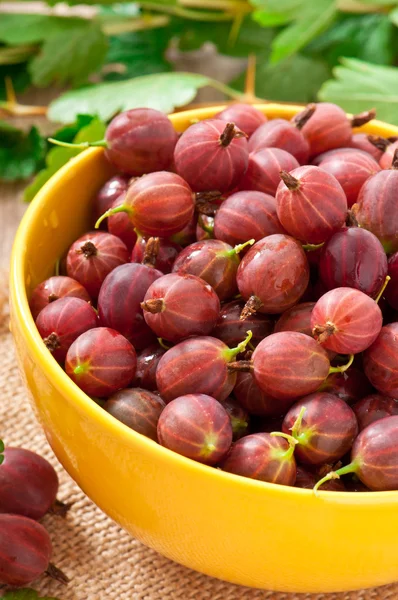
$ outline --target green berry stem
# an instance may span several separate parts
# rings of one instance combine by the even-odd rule
[[[157,340],[159,344],[161,347],[162,348],[167,351],[168,350],[173,346],[167,346],[163,340],[163,338],[159,337],[158,336]]]
[[[339,367],[330,367],[329,374],[329,375],[333,373],[342,373],[348,370],[349,368],[352,364],[354,360],[354,356],[355,355],[351,354],[349,359],[347,363],[346,364]]]
[[[317,482],[313,489],[314,493],[316,494],[320,486],[324,484],[324,483],[333,479],[339,479],[341,475],[352,473],[356,473],[359,465],[354,461],[349,464],[335,471],[331,471],[325,476]]]
[[[375,297],[375,302],[378,304],[391,278],[389,275],[387,275],[381,289],[380,290],[376,298]]]
[[[292,435],[286,434],[282,432],[271,432],[270,436],[277,437],[281,437],[285,439],[289,442],[289,446],[288,450],[280,454],[281,457],[286,460],[290,459],[293,456],[295,448],[298,442]]]
[[[120,206],[112,208],[108,210],[99,218],[95,224],[95,229],[98,229],[104,219],[108,218],[108,217],[121,212],[127,213],[129,216],[133,212],[131,208],[126,205],[120,205]]]
[[[68,148],[81,149],[86,149],[90,147],[107,147],[107,143],[105,140],[101,140],[94,142],[70,143],[62,141],[52,138],[48,138],[48,141],[53,144],[59,146]]]
[[[321,248],[324,244],[326,242],[323,242],[319,244],[302,244],[302,248],[307,251],[314,251]]]
[[[237,245],[229,252],[231,253],[238,254],[245,248],[249,245],[253,245],[255,243],[255,239],[253,238],[244,243]]]
[[[301,427],[303,417],[306,411],[306,407],[303,406],[300,410],[299,414],[296,419],[291,429],[291,434],[296,441],[298,441],[299,435],[299,431]]]
[[[247,333],[246,338],[241,342],[234,348],[230,349],[229,347],[225,352],[224,355],[226,359],[229,363],[233,361],[234,358],[245,350],[253,335],[251,330],[250,329]]]

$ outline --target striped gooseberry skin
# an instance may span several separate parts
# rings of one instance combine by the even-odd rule
[[[315,302],[304,302],[298,304],[287,310],[281,315],[275,325],[274,333],[285,331],[294,331],[306,334],[312,337],[311,318],[312,311],[315,305]]]
[[[134,383],[137,387],[140,387],[150,391],[154,391],[157,389],[156,380],[156,372],[158,364],[165,351],[158,343],[146,347],[137,353],[137,365]]]
[[[318,465],[335,462],[341,458],[350,450],[358,432],[358,423],[354,412],[345,402],[334,395],[322,392],[316,392],[300,399],[291,407],[285,416],[282,426],[282,431],[287,434],[291,434],[293,426],[302,408],[306,409],[295,437],[298,442],[295,447],[295,455],[298,461],[305,464]]]
[[[262,390],[258,385],[250,372],[238,372],[236,382],[233,393],[241,406],[251,414],[256,416],[271,417],[277,417],[285,413],[292,403],[290,400],[286,401],[272,397]]]
[[[192,125],[182,134],[177,143],[174,154],[175,167],[178,174],[186,180],[195,192],[214,190],[224,192],[234,188],[246,171],[248,163],[248,152],[247,141],[244,134],[237,128],[232,128],[230,134],[223,142],[222,137],[226,132],[226,128],[234,123],[227,123],[220,119],[210,119]]]
[[[327,290],[342,287],[354,288],[372,297],[376,297],[384,282],[387,274],[387,258],[383,248],[377,237],[370,232],[359,227],[352,227],[342,229],[334,234],[324,245],[321,250],[319,266],[319,272],[321,280]]]
[[[248,165],[246,173],[239,181],[239,189],[245,191],[252,190],[275,196],[276,191],[280,182],[280,170],[291,171],[299,167],[299,163],[294,156],[282,149],[278,148],[264,148],[256,151],[250,152],[248,160]]]
[[[229,415],[221,404],[212,397],[199,393],[195,393],[178,397],[168,404],[160,416],[157,427],[159,443],[167,448],[187,457],[207,465],[214,465],[220,462],[228,452],[231,446],[233,433]]]
[[[165,404],[159,396],[149,391],[142,388],[128,388],[117,392],[107,399],[103,407],[107,412],[130,428],[143,435],[157,442],[157,426],[159,418],[165,406]]]
[[[140,350],[155,342],[157,338],[144,320],[143,312],[140,305],[143,300],[148,289],[153,282],[163,275],[160,271],[142,264],[134,263],[130,263],[120,266],[113,270],[105,279],[98,298],[98,312],[101,325],[118,331],[133,344],[135,349]]]
[[[375,160],[379,161],[383,154],[383,150],[372,144],[368,137],[368,134],[362,133],[356,133],[352,135],[351,141],[349,145],[353,148],[361,150],[366,152],[372,156]]]
[[[249,151],[254,152],[270,147],[279,148],[289,153],[297,160],[299,164],[304,164],[308,162],[310,149],[309,144],[299,128],[294,125],[291,121],[287,121],[283,119],[272,119],[257,129],[251,137],[249,141]]]
[[[388,302],[390,306],[396,310],[398,310],[398,251],[389,258],[388,263],[388,274],[391,278],[385,290],[384,295]]]
[[[317,155],[332,149],[347,146],[349,146],[352,138],[352,129],[351,124],[344,111],[334,103],[316,103],[316,109],[312,117],[302,128],[302,133],[309,142],[311,155]]]
[[[42,575],[48,568],[52,552],[52,544],[48,533],[42,525],[32,519],[23,516],[11,514],[0,514],[0,582],[11,586],[22,587],[32,582]]]
[[[371,346],[378,336],[381,330],[383,321],[382,313],[375,301],[361,291],[352,288],[340,287],[329,291],[320,298],[313,309],[311,317],[311,324],[314,338],[325,348],[340,354],[358,354]]]
[[[280,182],[276,192],[276,201],[278,218],[288,234],[301,241],[313,244],[323,243],[344,225],[347,214],[347,199],[341,186],[334,176],[315,166],[308,165],[297,168],[283,175],[284,179]]]
[[[358,195],[362,186],[368,178],[381,170],[377,161],[371,156],[359,151],[354,153],[351,149],[347,152],[343,149],[340,151],[336,151],[333,155],[323,159],[320,163],[319,167],[335,177],[342,187],[346,195],[348,207],[350,207],[357,201]]]
[[[241,476],[281,485],[293,486],[296,478],[296,462],[294,456],[289,453],[290,448],[288,442],[282,437],[272,436],[268,433],[256,433],[244,437],[234,443],[227,457],[221,465],[222,470]]]
[[[36,321],[37,328],[46,346],[53,356],[58,362],[63,363],[66,357],[67,352],[74,341],[83,333],[98,326],[98,321],[97,314],[91,305],[84,300],[71,297],[66,297],[55,301],[47,305],[40,313]]]
[[[220,119],[226,122],[235,123],[238,128],[250,137],[256,129],[267,121],[267,117],[252,105],[243,103],[234,103],[215,115],[215,119]]]
[[[129,251],[132,250],[137,240],[137,234],[134,226],[127,213],[120,212],[109,216],[107,222],[108,232],[118,237],[126,246]],[[124,191],[113,203],[110,208],[114,208],[123,205],[126,194]]]
[[[198,239],[196,237],[197,217],[196,213],[194,213],[191,219],[185,227],[180,231],[170,237],[170,241],[180,246],[180,247],[184,247],[194,242]]]
[[[368,425],[365,429],[360,432],[353,445],[351,453],[351,462],[357,465],[356,472],[362,483],[372,491],[398,490],[398,416],[389,416]]]
[[[312,158],[310,165],[319,166],[322,161],[329,159],[333,156],[342,152],[355,154],[362,153],[368,156],[369,154],[361,150],[355,148],[349,147],[344,147],[342,148],[335,148],[322,153]]]
[[[118,332],[112,329],[104,327],[100,327],[88,331],[79,336],[68,350],[65,365],[66,372],[81,390],[90,396],[105,398],[110,396],[120,389],[126,388],[134,379],[137,359],[135,350],[131,343]]]
[[[260,343],[254,351],[252,357],[253,365],[252,370],[255,380],[261,389],[272,397],[282,400],[293,400],[299,397],[304,396],[316,391],[329,374],[330,362],[326,351],[312,338],[302,333],[294,332],[279,332],[269,336]]]
[[[236,441],[248,433],[249,426],[250,422],[250,416],[248,412],[232,397],[228,397],[221,403],[223,407],[226,411],[230,419],[232,429],[233,437],[233,441]]]
[[[150,173],[134,181],[127,191],[124,201],[131,221],[134,226],[142,235],[162,237],[166,238],[181,231],[190,221],[194,213],[194,198],[188,183],[177,174],[164,171]]]
[[[384,326],[381,330],[379,335],[375,341],[365,352],[363,358],[364,369],[367,377],[374,387],[382,394],[396,398],[398,398],[398,323],[396,322]]]
[[[190,274],[170,273],[156,280],[148,289],[141,304],[143,309],[145,322],[157,336],[173,342],[178,342],[185,338],[192,336],[207,335],[211,332],[217,321],[220,311],[220,301],[216,293],[211,286],[199,277]]]
[[[383,153],[379,160],[379,164],[382,170],[383,169],[389,169],[391,168],[393,159],[395,152],[398,148],[398,141],[395,141],[387,146],[385,151]]]
[[[93,208],[93,224],[100,218],[102,214],[112,207],[113,204],[120,195],[127,190],[128,184],[128,177],[121,175],[115,175],[106,182],[100,189],[94,201]],[[106,225],[105,223],[101,226],[106,229]]]
[[[69,249],[66,260],[67,275],[76,280],[85,288],[93,300],[97,299],[102,284],[106,276],[116,267],[129,261],[129,255],[126,245],[117,237],[105,232],[98,232],[87,233],[74,242]]]
[[[34,320],[36,320],[40,312],[44,307],[58,299],[66,297],[73,297],[78,298],[87,302],[90,302],[90,296],[84,287],[77,281],[67,276],[52,276],[36,286],[32,293],[29,304]]]
[[[233,390],[236,380],[236,373],[229,372],[227,366],[229,361],[228,356],[229,348],[222,341],[210,336],[202,336],[187,339],[167,350],[159,362],[156,374],[157,388],[163,400],[167,403],[179,396],[196,393],[207,394],[220,401],[225,400]]]
[[[177,141],[178,135],[168,117],[161,112],[150,108],[137,108],[122,112],[113,118],[106,130],[105,139],[107,143],[105,154],[107,158],[120,172],[138,176],[168,168],[172,161],[174,149]]]
[[[398,415],[398,399],[385,396],[376,393],[367,396],[352,406],[352,408],[356,415],[359,427],[359,431],[361,431],[374,422],[385,417],[390,416]]]
[[[351,405],[357,402],[366,396],[372,394],[374,389],[363,372],[355,367],[351,367],[343,372],[331,373],[318,389],[318,391],[327,392],[336,396],[345,401],[347,404]]]
[[[387,254],[393,253],[398,251],[398,218],[397,203],[398,169],[383,170],[370,177],[363,185],[359,194],[357,202],[352,209],[356,219],[361,227],[370,231],[377,237],[382,244]]]
[[[292,237],[282,234],[275,234],[264,238],[254,244],[242,259],[237,272],[237,284],[242,297],[246,301],[253,297],[257,298],[261,304],[257,310],[262,313],[275,314],[281,313],[295,305],[306,290],[309,280],[309,267],[305,253],[300,243]]]
[[[241,191],[230,195],[221,205],[216,214],[214,221],[214,236],[218,239],[223,241],[233,246],[237,244],[241,244],[250,239],[257,241],[269,235],[277,233],[286,233],[281,225],[277,216],[275,198],[271,195],[256,191]]]
[[[181,246],[169,240],[160,237],[159,244],[159,251],[153,266],[164,274],[170,273],[172,269],[175,260],[182,250]],[[144,258],[148,240],[141,236],[139,236],[133,248],[131,256],[131,262],[138,263],[142,263]]]
[[[274,320],[267,315],[261,314],[254,314],[250,315],[245,319],[241,321],[240,317],[244,304],[238,300],[223,304],[215,327],[211,335],[221,340],[229,347],[234,347],[245,338],[246,334],[250,330],[253,334],[250,341],[251,345],[256,346],[260,341],[273,332]]]

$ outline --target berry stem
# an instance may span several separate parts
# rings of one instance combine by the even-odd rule
[[[223,147],[227,147],[231,143],[234,138],[247,137],[246,134],[236,129],[234,123],[227,123],[224,130],[220,136],[219,142]]]
[[[253,238],[244,243],[237,245],[228,253],[233,254],[238,254],[245,248],[250,245],[252,245],[255,243],[255,239]]]
[[[299,433],[300,427],[301,429],[302,420],[306,410],[306,407],[303,406],[300,410],[300,411],[291,429],[291,434],[296,441],[298,441]]]
[[[70,581],[68,577],[57,567],[52,563],[49,563],[48,567],[45,573],[50,577],[64,584],[66,584]]]
[[[153,314],[157,314],[164,311],[165,309],[165,304],[163,299],[161,298],[157,298],[155,299],[151,299],[141,303],[140,305],[142,309]]]
[[[228,371],[231,372],[251,372],[252,370],[253,362],[250,360],[240,360],[242,361],[231,362],[227,365]]]
[[[205,232],[210,234],[211,236],[213,233],[214,229],[214,225],[209,225],[204,223],[202,214],[199,214],[198,219],[198,224]]]
[[[376,111],[375,109],[371,109],[371,110],[363,112],[359,114],[353,116],[351,120],[351,125],[353,128],[358,127],[364,125],[376,117]]]
[[[50,508],[48,512],[50,514],[52,514],[64,518],[66,517],[68,512],[73,505],[74,504],[73,502],[67,503],[63,503],[63,502],[56,499]]]
[[[97,254],[97,249],[94,243],[90,241],[86,241],[78,250],[75,251],[79,254],[83,254],[85,258],[89,258],[92,256],[96,256]]]
[[[389,275],[387,275],[383,284],[376,298],[375,299],[376,304],[378,304],[391,278]]]
[[[281,178],[290,191],[294,191],[298,190],[300,186],[300,184],[299,180],[294,177],[287,172],[288,171],[281,170],[279,174]]]
[[[61,346],[59,338],[54,331],[50,335],[43,339],[43,341],[47,348],[50,352],[54,352],[56,350]]]
[[[385,138],[380,136],[368,135],[367,138],[370,143],[378,149],[382,151],[383,152],[385,152],[387,148],[391,143],[388,139]]]
[[[72,143],[65,142],[52,138],[48,138],[48,141],[53,144],[59,146],[68,148],[81,149],[86,149],[90,147],[107,147],[107,143],[105,140],[101,140],[94,142],[84,142],[76,144]]]
[[[346,364],[339,367],[330,367],[329,374],[329,375],[333,373],[342,373],[348,370],[349,368],[352,364],[354,360],[354,354],[351,354],[347,363]]]
[[[158,336],[157,340],[159,344],[161,347],[162,348],[167,351],[168,350],[172,347],[170,346],[168,346],[164,343],[163,338],[159,337]]]
[[[234,358],[245,350],[247,345],[250,341],[253,335],[251,330],[249,330],[248,332],[247,330],[246,338],[241,342],[234,348],[229,348],[223,352],[223,353],[228,363],[232,362]]]
[[[86,371],[86,369],[84,365],[77,365],[74,369],[73,371],[75,375],[80,375],[85,373]]]
[[[95,229],[98,229],[104,219],[108,218],[108,217],[121,212],[128,213],[126,214],[131,215],[133,213],[132,209],[126,205],[120,205],[120,206],[112,208],[108,210],[99,218],[95,224]]]
[[[286,460],[290,459],[293,455],[294,453],[295,447],[298,443],[298,442],[292,435],[286,434],[282,432],[271,432],[270,436],[277,437],[282,437],[288,441],[289,442],[289,446],[288,450],[280,454],[281,457]]]
[[[295,116],[292,120],[292,122],[297,129],[301,130],[308,121],[312,116],[314,113],[316,109],[316,104],[312,103],[307,106],[304,110]]]
[[[325,476],[317,482],[313,489],[314,493],[316,494],[320,486],[324,484],[324,483],[333,479],[339,479],[341,475],[358,472],[357,471],[359,464],[355,462],[351,462],[351,463],[335,471],[331,471]]]
[[[160,247],[160,237],[152,237],[148,239],[145,249],[144,258],[143,256],[142,264],[146,266],[154,268],[155,266]]]
[[[263,304],[261,300],[256,296],[251,296],[247,301],[242,311],[240,316],[240,320],[244,320],[259,310]]]
[[[317,340],[321,344],[325,342],[328,338],[336,332],[336,327],[332,322],[328,321],[323,325],[315,325],[312,331],[313,335]]]
[[[314,251],[320,248],[324,245],[325,242],[323,242],[319,244],[302,244],[302,248],[306,251]]]

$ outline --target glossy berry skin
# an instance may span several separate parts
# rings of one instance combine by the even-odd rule
[[[100,189],[94,201],[93,210],[93,226],[103,213],[110,209],[119,196],[127,190],[128,184],[128,177],[121,175],[115,175],[106,182]]]
[[[359,154],[363,154],[368,157],[369,154],[361,150],[356,149],[351,147],[344,147],[340,148],[336,148],[322,153],[312,158],[310,165],[319,166],[324,160],[328,160],[332,157],[336,155],[338,156],[342,151],[347,154],[351,154],[355,155],[359,153]]]
[[[291,455],[289,444],[283,437],[274,437],[267,433],[257,433],[243,437],[233,445],[227,457],[221,466],[222,470],[241,476],[277,484],[284,485],[293,486],[296,478],[296,463],[293,455]]]
[[[11,514],[0,514],[0,583],[17,587],[23,587],[39,578],[48,568],[52,552],[52,545],[49,535],[44,527],[39,523],[23,516]]]
[[[159,344],[153,344],[146,347],[137,354],[137,365],[135,378],[134,382],[135,386],[143,388],[150,391],[154,391],[157,389],[156,382],[156,372],[158,364],[165,351]]]
[[[274,234],[255,243],[242,259],[237,272],[237,283],[240,292],[245,302],[255,296],[258,307],[257,311],[269,314],[276,314],[281,313],[296,304],[305,291],[309,281],[309,267],[305,253],[300,243],[291,237],[283,234]]]
[[[102,284],[105,278],[113,269],[122,264],[128,262],[129,258],[128,250],[123,242],[117,237],[105,232],[94,232],[83,235],[71,245],[67,254],[66,265],[68,276],[78,281],[87,291],[93,300],[97,298]]]
[[[140,304],[144,299],[146,293],[151,284],[162,275],[160,271],[142,264],[130,263],[116,268],[108,275],[103,284],[98,299],[98,312],[101,325],[117,330],[132,343],[137,350],[143,349],[156,341],[156,337],[145,321]]]
[[[228,123],[235,123],[235,125],[249,137],[253,134],[255,130],[267,121],[267,117],[261,112],[253,106],[249,104],[239,103],[234,103],[215,115],[215,119],[220,119]]]
[[[322,346],[339,354],[356,354],[364,351],[375,341],[381,330],[383,319],[381,311],[375,301],[361,291],[350,288],[343,287],[333,289],[322,296],[317,302],[312,312],[311,319],[311,324],[314,336]]]
[[[329,373],[330,363],[326,352],[315,340],[304,334],[296,332],[281,332],[270,335],[259,344],[253,353],[252,359],[253,363],[253,374],[257,383],[262,390],[271,396],[281,400],[290,400],[307,395],[317,390]]]
[[[304,126],[301,131],[309,143],[311,155],[316,155],[331,149],[350,145],[352,134],[352,130],[351,125],[344,111],[338,106],[333,103],[316,103],[316,109],[314,114]]]
[[[372,297],[376,297],[384,282],[387,274],[387,258],[383,248],[377,237],[367,230],[358,227],[342,228],[342,229],[334,234],[323,246],[320,253],[319,272],[321,280],[327,290],[342,287],[348,287],[356,289]]]
[[[299,167],[299,163],[294,156],[279,148],[266,148],[249,153],[248,166],[246,173],[239,182],[239,190],[252,190],[275,196],[276,191],[280,182],[280,170],[291,171]]]
[[[231,351],[224,343],[217,339],[209,336],[204,336],[186,339],[168,350],[162,357],[159,362],[156,374],[157,388],[162,398],[166,403],[182,395],[197,393],[207,394],[220,401],[225,400],[233,390],[236,380],[236,374],[228,371],[228,362],[234,358],[230,356]]]
[[[398,416],[398,399],[396,399],[378,394],[371,394],[353,405],[352,408],[356,415],[359,427],[360,432],[373,422],[388,416]]]
[[[98,326],[97,314],[90,304],[83,300],[76,298],[66,297],[55,301],[46,306],[40,313],[36,321],[37,328],[46,346],[53,356],[58,362],[63,363],[65,359],[67,352],[72,343],[83,333]]]
[[[347,201],[344,191],[335,177],[315,166],[302,166],[285,175],[278,187],[276,194],[277,214],[282,225],[288,233],[297,239],[310,244],[318,244],[324,242],[344,225],[347,214]]]
[[[396,209],[396,192],[398,185],[398,169],[390,169],[381,171],[368,179],[363,185],[359,194],[357,202],[353,207],[353,211],[356,219],[361,227],[370,231],[380,240],[387,254],[393,253],[398,251],[398,212]]]
[[[121,212],[109,216],[107,223],[109,233],[118,237],[126,246],[129,251],[132,250],[137,240],[137,235],[134,226],[129,218],[128,214]],[[122,205],[124,201],[126,193],[125,192],[116,199],[110,208],[114,208]]]
[[[395,322],[387,325],[382,328],[379,335],[373,344],[365,352],[363,358],[364,370],[367,377],[373,386],[382,394],[396,398],[398,398],[398,323]]]
[[[266,417],[277,417],[285,413],[292,403],[291,399],[286,401],[272,397],[262,390],[259,386],[251,373],[238,372],[236,382],[233,392],[240,405],[252,415]]]
[[[253,335],[250,341],[251,346],[257,346],[260,341],[273,332],[273,319],[267,315],[261,314],[254,314],[249,316],[245,320],[241,320],[240,317],[244,304],[238,300],[223,304],[215,327],[212,332],[213,336],[221,340],[229,347],[234,347],[245,338],[246,334],[250,330]]]
[[[166,239],[162,238],[159,241],[159,249],[154,266],[158,270],[165,274],[170,273],[172,269],[175,260],[183,248],[178,244]],[[143,237],[139,236],[133,248],[131,256],[131,262],[140,263],[143,261],[148,240]]]
[[[231,245],[219,240],[204,240],[193,244],[183,249],[173,264],[173,272],[181,274],[190,274],[199,277],[208,283],[214,290],[221,301],[229,299],[238,293],[236,281],[236,275],[240,260],[238,254]]]
[[[398,310],[398,251],[389,258],[388,263],[388,274],[391,278],[385,290],[384,295],[388,302],[390,306],[396,310]]]
[[[214,221],[214,236],[218,239],[223,241],[233,246],[237,244],[241,244],[250,239],[257,241],[269,235],[277,233],[286,233],[280,223],[276,213],[276,203],[273,196],[256,191],[241,191],[230,195],[221,205],[216,214]]]
[[[105,137],[107,144],[105,154],[107,158],[120,172],[138,176],[168,168],[172,161],[174,150],[178,137],[171,122],[166,115],[156,110],[148,108],[138,108],[125,111],[114,117],[108,126]]]
[[[213,398],[204,394],[196,393],[178,397],[168,404],[160,416],[158,424],[158,438],[161,445],[182,455],[207,465],[214,465],[218,463],[224,458],[231,446],[232,440],[232,428],[229,416],[221,404]]]
[[[202,279],[193,275],[188,274],[170,273],[158,279],[148,288],[141,306],[144,312],[144,317],[147,324],[157,336],[176,343],[187,337],[198,335],[207,335],[212,331],[218,318],[220,310],[220,301],[214,289]]]
[[[34,320],[36,320],[41,310],[49,304],[61,298],[68,297],[74,297],[89,302],[90,300],[90,296],[84,287],[78,281],[66,276],[53,276],[37,285],[30,298],[29,304]]]
[[[381,170],[379,165],[373,157],[362,152],[345,151],[343,148],[341,151],[336,151],[333,155],[326,158],[320,162],[319,167],[335,177],[342,187],[346,195],[348,207],[350,207],[357,201],[358,195],[362,186],[368,178]]]
[[[177,173],[184,178],[195,192],[214,190],[222,192],[232,189],[236,186],[247,169],[248,161],[248,153],[247,140],[240,130],[234,128],[221,119],[213,119],[200,122],[190,126],[180,137],[175,148],[174,159]],[[225,129],[231,126],[230,133]]]
[[[194,200],[192,192],[188,184],[179,175],[164,171],[158,171],[137,179],[128,189],[124,201],[130,219],[135,228],[143,235],[149,236],[168,237],[182,230],[190,221],[194,212]]]
[[[117,392],[107,399],[103,407],[105,411],[135,431],[157,442],[157,425],[160,415],[163,410],[165,405],[162,399],[157,395],[149,391],[142,388],[128,388]]]
[[[349,369],[343,372],[331,373],[318,389],[318,391],[327,392],[338,397],[350,405],[352,405],[373,392],[373,388],[366,377],[362,370],[360,370],[354,367],[350,367]]]
[[[285,311],[279,318],[275,325],[274,333],[285,331],[294,331],[303,333],[312,337],[311,318],[312,311],[315,305],[315,302],[303,302],[305,303],[300,303]]]
[[[382,155],[379,160],[379,164],[382,170],[383,169],[389,169],[391,168],[393,159],[395,152],[398,148],[398,141],[396,141],[388,145],[385,151]]]
[[[88,395],[100,398],[107,398],[120,389],[126,388],[134,379],[136,368],[136,353],[134,348],[126,338],[116,331],[105,327],[99,327],[83,334],[73,343],[68,352],[65,365],[66,372],[76,384]]]
[[[282,431],[287,434],[292,434],[298,442],[295,448],[296,459],[301,463],[315,465],[320,465],[330,462],[335,462],[341,458],[350,450],[358,432],[358,423],[354,412],[345,402],[334,395],[322,392],[316,392],[297,401],[288,411],[283,422]],[[306,410],[296,434],[291,430],[303,406]]]
[[[180,231],[174,234],[170,237],[170,241],[180,246],[180,247],[184,247],[188,245],[197,241],[196,235],[197,219],[197,215],[194,213],[191,219],[187,225]]]
[[[214,217],[200,214],[198,217],[195,233],[196,233],[196,241],[202,241],[208,239],[214,239],[214,224],[215,220]]]
[[[26,449],[7,446],[4,451],[4,459],[0,471],[0,485],[1,489],[0,504],[0,513],[9,513],[21,515],[36,520],[41,519],[49,510],[55,501],[58,490],[58,477],[55,470],[49,462],[39,455]]]
[[[231,424],[233,435],[233,441],[236,441],[248,433],[250,417],[247,411],[232,397],[229,397],[221,403],[223,407],[226,411],[229,416]]]
[[[351,141],[349,145],[354,148],[364,151],[371,155],[375,160],[379,161],[383,154],[383,150],[379,149],[373,144],[371,142],[368,138],[368,134],[362,133],[356,133],[352,135]]]
[[[302,133],[300,129],[291,122],[283,119],[272,119],[257,129],[249,141],[249,149],[251,153],[266,148],[272,147],[284,150],[294,156],[299,164],[306,164],[309,159],[309,152],[310,148],[307,140]]]

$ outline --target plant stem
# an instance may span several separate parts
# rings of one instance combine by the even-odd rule
[[[38,45],[17,45],[19,46],[0,48],[0,65],[18,64],[24,62],[34,54],[35,54],[38,49]]]
[[[141,8],[169,14],[196,21],[222,21],[231,20],[232,16],[230,13],[215,13],[203,11],[186,9],[181,6],[169,6],[164,4],[160,5],[156,2],[142,1],[144,2],[139,2]]]
[[[148,29],[153,29],[167,26],[170,22],[170,17],[163,15],[156,16],[148,15],[144,15],[140,18],[122,19],[119,21],[102,21],[101,26],[103,33],[107,36],[111,36],[129,32],[140,31]]]
[[[349,368],[352,364],[354,359],[354,355],[352,354],[351,353],[349,360],[346,364],[339,367],[330,367],[329,374],[329,375],[333,373],[342,373],[349,369]]]
[[[314,493],[316,493],[321,485],[333,479],[339,479],[341,475],[355,473],[358,467],[357,463],[351,461],[351,463],[335,471],[331,471],[325,476],[317,482],[313,489]]]
[[[388,284],[391,279],[391,277],[387,275],[384,282],[382,287],[379,292],[375,300],[376,303],[378,304]]]
[[[244,13],[249,13],[253,10],[245,0],[179,0],[179,4],[183,6],[194,8],[204,8],[212,10],[217,10],[229,12]]]
[[[101,140],[94,142],[83,142],[78,144],[65,142],[52,138],[48,138],[47,140],[55,145],[64,147],[68,148],[79,149],[86,149],[90,147],[107,147],[107,143],[105,140]]]
[[[222,83],[218,81],[208,77],[208,85],[230,97],[234,99],[234,100],[243,101],[245,100],[245,95]]]
[[[291,429],[292,434],[293,438],[297,440],[299,433],[299,429],[300,429],[303,417],[306,410],[306,407],[303,406],[300,410],[299,414],[296,419]]]

